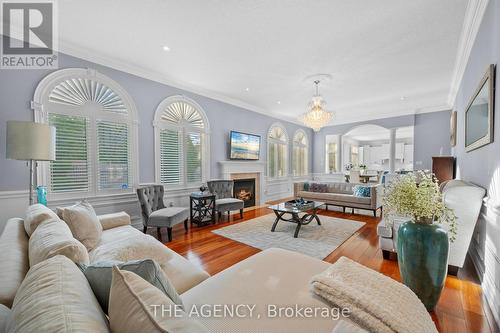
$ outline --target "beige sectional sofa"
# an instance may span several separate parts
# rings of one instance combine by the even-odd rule
[[[331,309],[330,305],[309,290],[311,277],[325,270],[330,264],[298,253],[276,249],[269,249],[251,257],[211,277],[205,272],[162,244],[130,226],[130,220],[125,213],[99,216],[103,231],[100,243],[88,254],[89,262],[114,259],[122,261],[150,257],[157,260],[179,293],[186,309],[201,305],[213,310],[222,305],[241,304],[251,306],[255,305],[254,316],[245,318],[217,318],[213,315],[209,318],[200,312],[198,317],[190,317],[209,332],[358,332],[366,332],[345,318],[293,318],[269,316],[268,306],[293,306]],[[109,318],[102,311],[84,275],[66,254],[53,252],[48,257],[29,268],[29,239],[22,219],[15,218],[8,221],[4,232],[0,238],[0,268],[0,332],[24,332],[36,330],[46,332],[88,331],[97,332],[110,332]],[[161,254],[156,252],[160,244]]]
[[[380,209],[382,214],[383,190],[383,185],[379,184],[361,184],[337,182],[298,182],[294,184],[294,197],[317,201],[325,202],[326,206],[330,205],[342,207],[345,213],[345,208],[353,208],[371,210],[375,216],[378,209]],[[354,187],[357,185],[370,188],[370,197],[360,197],[354,195]],[[313,191],[314,187],[318,188]]]

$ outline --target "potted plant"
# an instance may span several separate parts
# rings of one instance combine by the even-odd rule
[[[413,290],[429,311],[433,310],[439,299],[447,273],[449,241],[454,241],[456,233],[456,217],[453,211],[445,206],[438,184],[433,174],[427,170],[403,175],[389,184],[384,196],[384,207],[391,221],[390,216],[405,216],[412,219],[401,225],[398,231],[398,239],[397,244],[399,269],[403,283]],[[442,227],[444,223],[449,225],[448,231]]]

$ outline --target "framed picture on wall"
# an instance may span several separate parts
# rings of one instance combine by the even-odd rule
[[[495,75],[495,65],[491,64],[488,69],[471,99],[465,112],[465,150],[468,152],[493,142],[494,114]]]
[[[457,136],[456,138],[457,130],[457,111],[452,111],[450,119],[450,141],[451,147],[452,147],[456,146],[456,142]]]

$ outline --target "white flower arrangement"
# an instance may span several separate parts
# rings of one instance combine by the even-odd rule
[[[384,209],[389,216],[399,215],[413,218],[415,223],[427,224],[431,224],[435,221],[449,225],[449,233],[451,242],[455,240],[457,228],[456,221],[456,217],[452,209],[445,206],[439,187],[438,183],[434,176],[429,170],[425,170],[403,175],[391,182],[385,191],[384,198]],[[389,221],[393,219],[389,218]]]

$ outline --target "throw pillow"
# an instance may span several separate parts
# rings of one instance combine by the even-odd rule
[[[82,201],[72,206],[63,208],[63,219],[69,227],[74,237],[80,241],[90,252],[99,242],[102,234],[102,226],[92,206],[87,201]]]
[[[24,220],[24,226],[26,233],[30,236],[40,224],[46,221],[51,220],[59,220],[58,216],[52,210],[41,204],[35,204],[29,206],[26,211],[26,216]]]
[[[108,322],[83,274],[72,261],[63,256],[55,256],[30,268],[15,297],[5,332],[82,332],[105,333],[109,332]]]
[[[177,305],[155,287],[134,273],[119,269],[115,265],[112,269],[112,281],[109,302],[109,317],[110,327],[112,332],[128,333],[143,332],[189,332],[193,333],[202,332],[207,332],[207,329],[195,320],[188,318],[185,312],[179,309]]]
[[[166,295],[176,304],[183,307],[183,303],[178,294],[158,264],[151,259],[131,261],[125,263],[115,262],[100,262],[88,266],[84,265],[78,265],[86,277],[92,289],[104,312],[108,314],[109,297],[112,279],[112,267],[115,266],[122,270],[133,272],[157,288]]]
[[[50,220],[39,225],[30,237],[28,247],[29,261],[30,267],[35,265],[49,258],[59,255],[65,256],[76,263],[89,264],[89,255],[84,245],[74,238],[68,226],[59,220]]]
[[[371,191],[370,187],[357,185],[353,187],[353,193],[355,197],[370,197],[371,195]]]
[[[310,189],[310,184],[307,182],[305,182],[303,188],[304,191],[309,191]]]
[[[11,314],[11,310],[9,308],[2,304],[0,304],[0,332],[6,332],[7,323],[9,322],[9,318]]]

